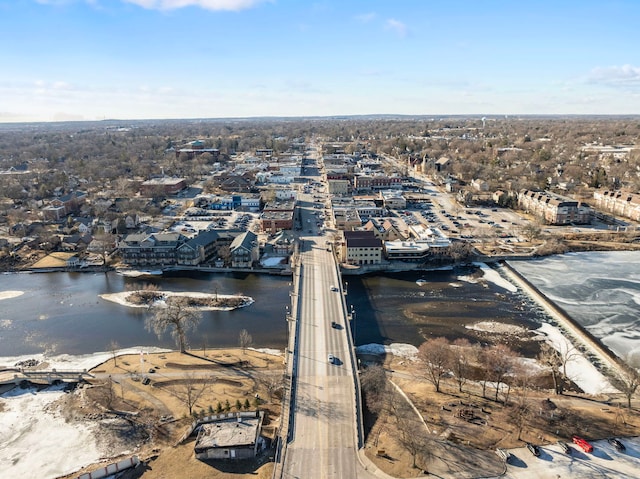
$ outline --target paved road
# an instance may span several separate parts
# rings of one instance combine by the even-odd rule
[[[287,479],[372,478],[362,467],[358,459],[358,430],[356,414],[356,391],[350,346],[340,281],[332,251],[327,250],[326,237],[319,234],[315,221],[312,195],[301,195],[301,218],[304,230],[302,236],[300,285],[297,315],[297,338],[294,374],[295,379],[292,400],[292,419],[289,429],[290,440],[285,457],[283,477]],[[330,353],[336,358],[332,364],[328,358]],[[331,321],[337,322],[338,327],[332,327]]]

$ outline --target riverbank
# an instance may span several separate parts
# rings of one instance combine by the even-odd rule
[[[275,378],[280,385],[284,362],[280,351],[235,348],[229,349],[192,350],[188,355],[176,351],[128,350],[98,353],[76,358],[51,358],[35,367],[87,368],[94,377],[76,389],[66,389],[62,386],[17,388],[0,396],[0,466],[3,477],[76,478],[79,473],[90,471],[121,458],[136,454],[148,465],[144,478],[177,477],[199,477],[224,478],[228,475],[193,458],[193,439],[175,446],[192,421],[187,405],[179,393],[180,388],[191,387],[197,389],[203,386],[202,378],[211,378],[205,390],[193,404],[192,409],[199,415],[216,411],[219,403],[224,411],[229,403],[232,412],[239,401],[243,411],[248,400],[250,409],[258,407],[268,413],[263,434],[273,434],[273,424],[279,415],[280,405],[267,386]],[[271,464],[256,463],[253,471],[233,477],[268,479],[271,469]],[[143,384],[143,377],[150,377],[149,383]]]

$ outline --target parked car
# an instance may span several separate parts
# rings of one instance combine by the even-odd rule
[[[622,442],[615,438],[608,438],[607,440],[611,445],[615,447],[616,450],[620,451],[624,451],[627,449],[626,448]]]
[[[539,457],[540,455],[540,448],[536,445],[530,443],[526,443],[526,446],[527,448],[531,453],[533,455],[536,457]]]
[[[557,441],[557,443],[565,454],[571,454],[571,448],[568,444],[563,441]]]
[[[586,452],[589,453],[593,452],[593,446],[587,441],[583,438],[576,435],[572,436],[572,441]]]

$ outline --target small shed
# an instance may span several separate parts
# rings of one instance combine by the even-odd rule
[[[195,457],[200,460],[215,459],[228,459],[232,460],[247,459],[255,457],[260,449],[259,447],[262,443],[260,436],[264,413],[260,411],[239,413],[231,417],[223,417],[215,418],[210,422],[200,425],[195,446]]]

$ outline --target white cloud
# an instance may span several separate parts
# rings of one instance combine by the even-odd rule
[[[355,18],[356,20],[362,23],[368,23],[372,21],[377,17],[376,13],[372,12],[368,12],[370,13],[359,14],[361,15],[356,15]]]
[[[628,64],[620,66],[599,67],[592,70],[588,77],[588,83],[601,84],[609,86],[619,87],[640,86],[640,67],[635,67]]]
[[[251,8],[266,0],[122,0],[137,5],[147,9],[168,10],[178,9],[192,6],[199,7],[206,10],[218,11],[222,10],[231,11],[237,11]]]
[[[391,18],[386,21],[385,25],[385,29],[394,32],[401,37],[405,37],[408,32],[408,28],[405,23],[395,19]]]

